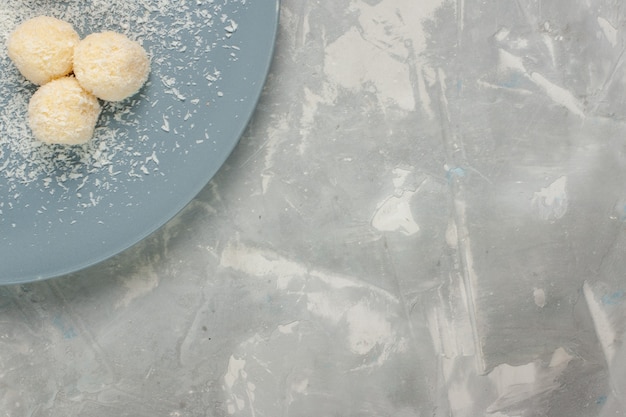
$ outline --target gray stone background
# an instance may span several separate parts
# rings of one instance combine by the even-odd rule
[[[0,288],[0,416],[150,416],[468,416],[612,416],[625,414],[626,356],[622,347],[626,313],[624,267],[626,205],[625,170],[625,5],[609,0],[325,0],[311,1],[283,0],[274,62],[260,104],[240,144],[212,182],[172,221],[135,247],[87,270],[49,281]]]

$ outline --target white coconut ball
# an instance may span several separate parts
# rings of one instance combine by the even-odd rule
[[[48,143],[65,144],[69,145],[86,143],[92,138],[101,109],[98,99],[93,95],[83,89],[74,77],[63,77],[52,81],[40,87],[32,96],[28,108],[28,121],[34,136],[37,140]]]
[[[134,95],[147,80],[150,70],[150,61],[146,52],[140,44],[119,33],[109,31],[100,33],[93,33],[84,38],[76,47],[74,51],[74,73],[78,81],[85,89],[101,99],[109,101],[119,101]]]
[[[46,16],[38,16],[22,23],[10,34],[7,40],[7,49],[8,55],[25,78],[34,83],[40,85],[44,84],[56,78],[69,74],[72,70],[74,48],[81,40],[71,24],[55,18]]]

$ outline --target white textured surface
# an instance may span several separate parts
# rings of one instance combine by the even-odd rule
[[[243,139],[219,174],[184,211],[151,237],[118,256],[80,273],[47,282],[0,288],[0,415],[21,416],[421,416],[545,416],[558,417],[623,415],[625,318],[625,196],[623,33],[626,11],[613,1],[508,1],[322,0],[314,2],[283,0],[275,60],[263,98]]]

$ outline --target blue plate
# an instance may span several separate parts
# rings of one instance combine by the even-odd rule
[[[5,47],[0,50],[0,284],[22,283],[64,275],[97,263],[126,249],[161,227],[195,197],[220,168],[239,140],[254,110],[269,70],[278,24],[279,0],[197,0],[180,2],[127,0],[72,2],[7,0],[0,5],[4,20],[0,33],[2,42],[17,23],[40,14],[54,16],[72,23],[81,36],[104,30],[120,31],[142,42],[152,59],[152,70],[149,81],[137,95],[121,103],[103,103],[103,111],[93,141],[86,145],[67,147],[38,144],[32,140],[26,122],[27,102],[36,87],[23,79],[6,56]]]

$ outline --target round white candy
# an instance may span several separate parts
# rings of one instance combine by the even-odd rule
[[[74,53],[74,73],[78,81],[85,89],[101,99],[111,101],[119,101],[134,95],[147,80],[150,69],[150,63],[147,53],[140,44],[119,33],[109,31],[91,34],[84,38],[76,47]]]
[[[74,77],[63,77],[52,81],[40,87],[31,98],[28,109],[28,116],[29,124],[35,138],[40,141],[48,143],[67,144],[81,144],[91,140],[101,109],[97,98],[82,88]]]
[[[53,79],[67,75],[72,71],[73,55],[75,46],[81,41],[71,24],[55,18],[46,16],[39,16],[26,21],[17,27],[9,36],[7,40],[7,49],[8,55],[25,78],[34,83],[40,85],[44,84]]]

